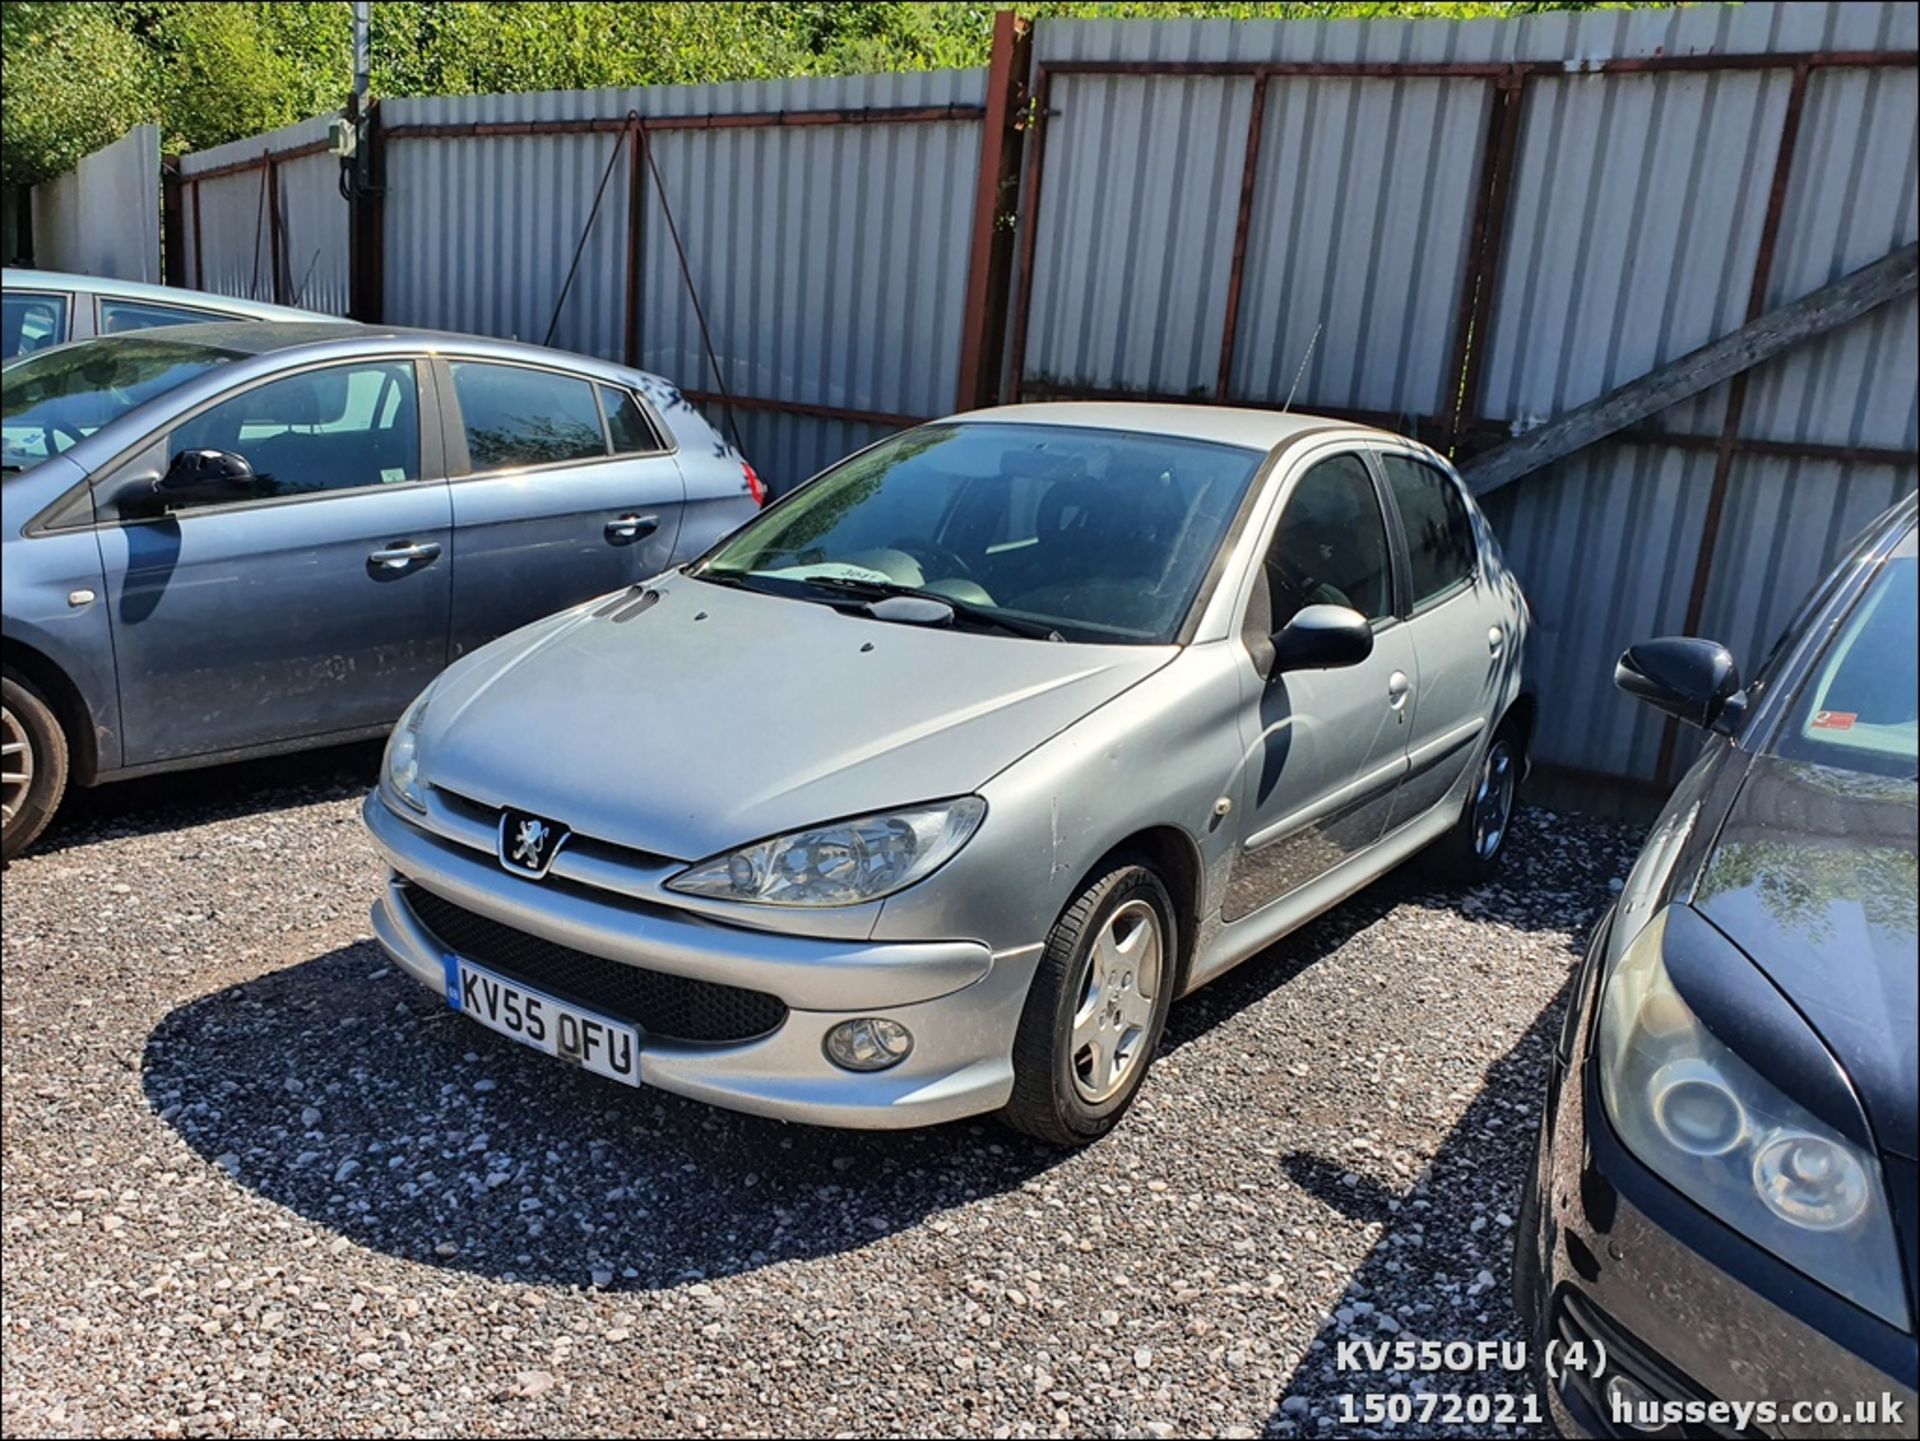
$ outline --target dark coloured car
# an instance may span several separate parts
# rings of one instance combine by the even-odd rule
[[[1882,518],[1808,602],[1750,686],[1723,647],[1696,638],[1664,638],[1629,649],[1615,674],[1620,687],[1710,732],[1710,739],[1663,812],[1614,907],[1596,929],[1555,1056],[1534,1172],[1523,1200],[1515,1265],[1515,1300],[1536,1344],[1600,1341],[1606,1365],[1544,1381],[1557,1425],[1575,1435],[1914,1435],[1916,1375],[1916,970],[1916,507],[1912,495]]]

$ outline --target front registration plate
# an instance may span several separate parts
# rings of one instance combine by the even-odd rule
[[[569,1004],[456,958],[451,959],[457,987],[450,997],[453,1007],[485,1026],[544,1053],[571,1062],[604,1077],[635,1087],[640,1085],[638,1030],[633,1026]]]

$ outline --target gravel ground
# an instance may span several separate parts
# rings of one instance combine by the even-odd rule
[[[1460,894],[1392,877],[1178,1007],[1152,1077],[1127,1124],[1092,1150],[1062,1158],[987,1122],[876,1136],[784,1127],[586,1078],[458,1020],[384,962],[365,920],[381,872],[356,816],[375,756],[356,750],[91,794],[4,882],[4,1428],[8,1434],[594,1434],[1341,1435],[1339,1394],[1404,1390],[1410,1377],[1336,1375],[1337,1337],[1508,1338],[1511,1220],[1563,990],[1579,944],[1637,843],[1632,830],[1532,809],[1521,814],[1502,885]],[[1492,1393],[1520,1388],[1498,1373],[1443,1383]]]

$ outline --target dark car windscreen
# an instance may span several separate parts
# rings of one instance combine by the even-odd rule
[[[1920,658],[1916,634],[1916,607],[1920,602],[1920,566],[1913,532],[1909,532],[1854,606],[1843,627],[1812,664],[1775,739],[1772,750],[1791,759],[1911,779],[1920,763]]]
[[[983,422],[920,427],[854,456],[748,526],[708,557],[694,574],[833,602],[837,591],[864,586],[905,588],[943,599],[977,618],[983,613],[1075,641],[1164,644],[1175,637],[1264,455],[1241,447],[1120,430]]]
[[[147,401],[236,357],[236,352],[155,336],[132,335],[85,341],[19,358],[0,372],[0,398],[4,404],[3,463],[6,472],[24,471],[63,451]]]

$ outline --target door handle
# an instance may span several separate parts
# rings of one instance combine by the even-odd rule
[[[608,521],[604,527],[606,539],[613,544],[626,544],[653,534],[659,528],[659,518],[654,515],[641,515],[630,513]]]
[[[1502,650],[1505,638],[1503,629],[1496,625],[1489,628],[1487,639],[1490,653],[1497,656]]]
[[[1395,670],[1388,679],[1388,702],[1391,709],[1397,712],[1403,709],[1411,690],[1411,679],[1403,672]]]
[[[430,562],[441,554],[441,546],[436,542],[419,542],[399,541],[371,553],[368,557],[369,564],[396,571],[405,569],[417,563]]]

